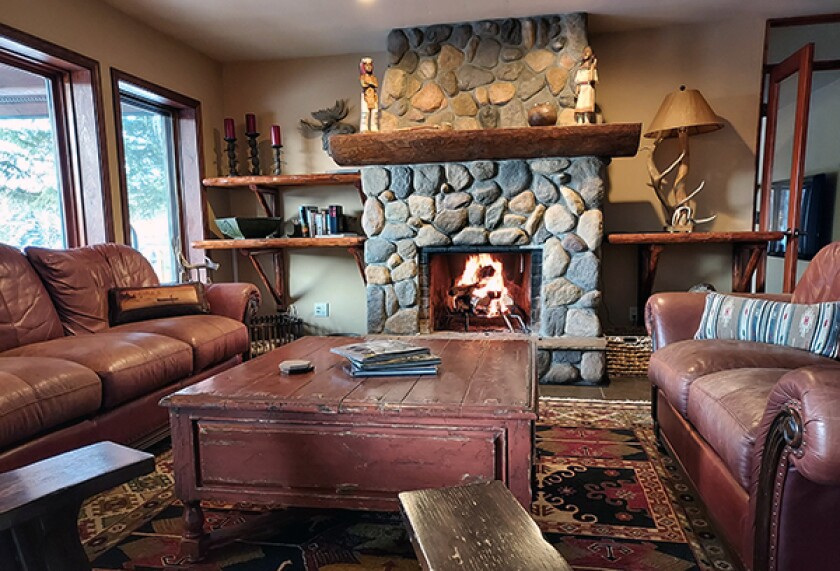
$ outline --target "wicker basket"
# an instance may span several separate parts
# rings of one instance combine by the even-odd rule
[[[608,336],[606,354],[607,370],[609,378],[620,377],[642,377],[647,376],[649,362],[652,351],[652,339],[648,336]]]

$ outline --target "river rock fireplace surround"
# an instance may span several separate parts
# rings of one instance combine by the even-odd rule
[[[601,382],[605,372],[604,340],[598,314],[600,299],[600,247],[603,235],[602,203],[605,195],[605,167],[613,156],[633,156],[638,148],[640,124],[561,125],[552,127],[523,127],[525,107],[547,97],[561,109],[560,122],[570,120],[570,78],[587,42],[583,15],[566,15],[393,30],[389,36],[390,65],[383,82],[385,117],[388,112],[401,114],[387,124],[411,129],[331,137],[330,152],[337,164],[362,167],[362,185],[366,198],[362,219],[366,239],[364,255],[368,333],[411,335],[470,329],[537,336],[538,375],[542,383]],[[455,283],[466,254],[493,254],[504,263],[495,271],[487,261],[474,283]],[[481,278],[503,273],[511,288],[502,293],[472,296]],[[502,301],[512,308],[502,319],[487,320],[487,308]],[[478,122],[455,116],[470,113]],[[485,124],[490,115],[500,120]],[[404,106],[412,110],[401,116]]]

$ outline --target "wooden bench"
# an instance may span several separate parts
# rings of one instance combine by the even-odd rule
[[[154,470],[154,459],[152,455],[109,442],[101,442],[46,459],[0,475],[0,569],[11,571],[85,571],[91,568],[78,535],[78,515],[82,502],[89,497]]]
[[[537,525],[500,480],[456,487],[404,492],[399,494],[401,509],[408,526],[413,547],[424,571],[572,571],[567,562],[543,537]]]

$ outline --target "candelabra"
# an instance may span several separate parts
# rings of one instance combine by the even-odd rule
[[[225,137],[224,139],[227,144],[226,152],[228,157],[229,172],[229,176],[239,176],[238,167],[238,163],[236,155],[236,138],[232,137],[232,138]]]
[[[272,144],[273,154],[274,159],[273,170],[273,175],[282,175],[281,156],[282,144]]]
[[[259,134],[258,132],[247,132],[246,135],[248,137],[250,168],[250,175],[260,175],[260,165],[257,142]]]

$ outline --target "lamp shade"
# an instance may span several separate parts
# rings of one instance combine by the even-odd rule
[[[670,93],[666,96],[644,136],[648,138],[668,138],[677,136],[680,129],[686,129],[688,134],[692,135],[714,131],[723,127],[723,123],[711,108],[700,92],[692,89],[687,89],[682,85],[679,90]]]

